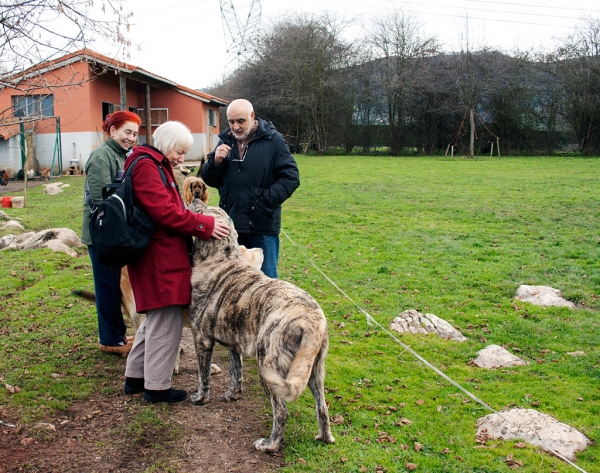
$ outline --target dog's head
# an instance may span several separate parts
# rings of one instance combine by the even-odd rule
[[[203,261],[209,257],[222,260],[239,258],[242,257],[237,240],[238,236],[233,223],[225,211],[219,207],[209,206],[200,199],[194,199],[188,208],[193,212],[209,215],[229,223],[229,234],[225,239],[219,240],[212,238],[208,240],[195,239],[194,248],[194,262],[199,258],[199,262]]]
[[[184,180],[183,187],[183,197],[185,204],[189,206],[195,199],[199,199],[206,204],[208,202],[209,196],[208,188],[204,182],[200,177],[189,176]]]

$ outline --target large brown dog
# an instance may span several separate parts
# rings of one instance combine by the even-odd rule
[[[285,402],[297,399],[303,392],[308,384],[315,400],[319,429],[316,439],[333,444],[335,440],[331,433],[328,410],[324,395],[324,361],[328,347],[327,321],[318,303],[305,291],[285,281],[270,278],[244,260],[239,250],[236,232],[230,219],[230,234],[225,240],[195,240],[193,257],[192,300],[190,307],[190,319],[193,330],[199,373],[199,390],[190,399],[196,404],[205,404],[209,397],[210,366],[215,340],[230,349],[230,385],[225,395],[227,401],[240,399],[242,389],[242,354],[246,356],[256,355],[261,385],[270,398],[273,412],[273,426],[270,438],[254,441],[255,449],[272,453],[280,448],[288,415]],[[192,211],[228,220],[227,214],[219,207],[209,207],[197,199],[189,206]]]

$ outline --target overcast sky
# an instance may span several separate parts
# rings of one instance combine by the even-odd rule
[[[298,12],[317,13],[325,11],[353,22],[346,31],[347,37],[359,36],[371,19],[383,17],[395,7],[411,12],[422,25],[424,34],[438,37],[448,50],[459,49],[461,35],[468,29],[472,44],[476,43],[507,50],[548,47],[554,44],[554,38],[571,34],[582,16],[600,17],[600,0],[511,0],[507,1],[479,0],[411,0],[407,1],[371,0],[262,0],[262,24],[267,25],[279,18]],[[221,80],[224,72],[227,47],[218,0],[123,0],[124,9],[134,12],[130,37],[134,45],[130,51],[130,63],[191,88],[207,87]],[[249,0],[232,0],[240,16],[247,16]]]

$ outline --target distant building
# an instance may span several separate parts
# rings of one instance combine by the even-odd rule
[[[170,119],[184,122],[194,134],[194,145],[186,157],[187,161],[200,159],[213,149],[219,132],[219,109],[228,102],[203,92],[185,87],[133,65],[117,61],[86,49],[36,66],[13,78],[13,82],[0,84],[0,169],[6,169],[12,178],[22,167],[22,162],[27,159],[27,168],[40,172],[42,168],[51,168],[56,176],[58,170],[68,170],[70,165],[77,164],[82,170],[90,152],[105,140],[102,123],[106,115],[116,110],[125,109],[136,112],[142,119],[138,143],[147,143],[147,127],[154,131],[157,126]],[[151,113],[146,116],[147,107]]]

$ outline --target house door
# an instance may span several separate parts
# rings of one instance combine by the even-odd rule
[[[212,121],[211,110],[207,110],[206,123],[207,124],[206,129],[206,133],[207,137],[206,140],[207,144],[208,152],[212,151],[214,146],[213,139],[213,126]]]

